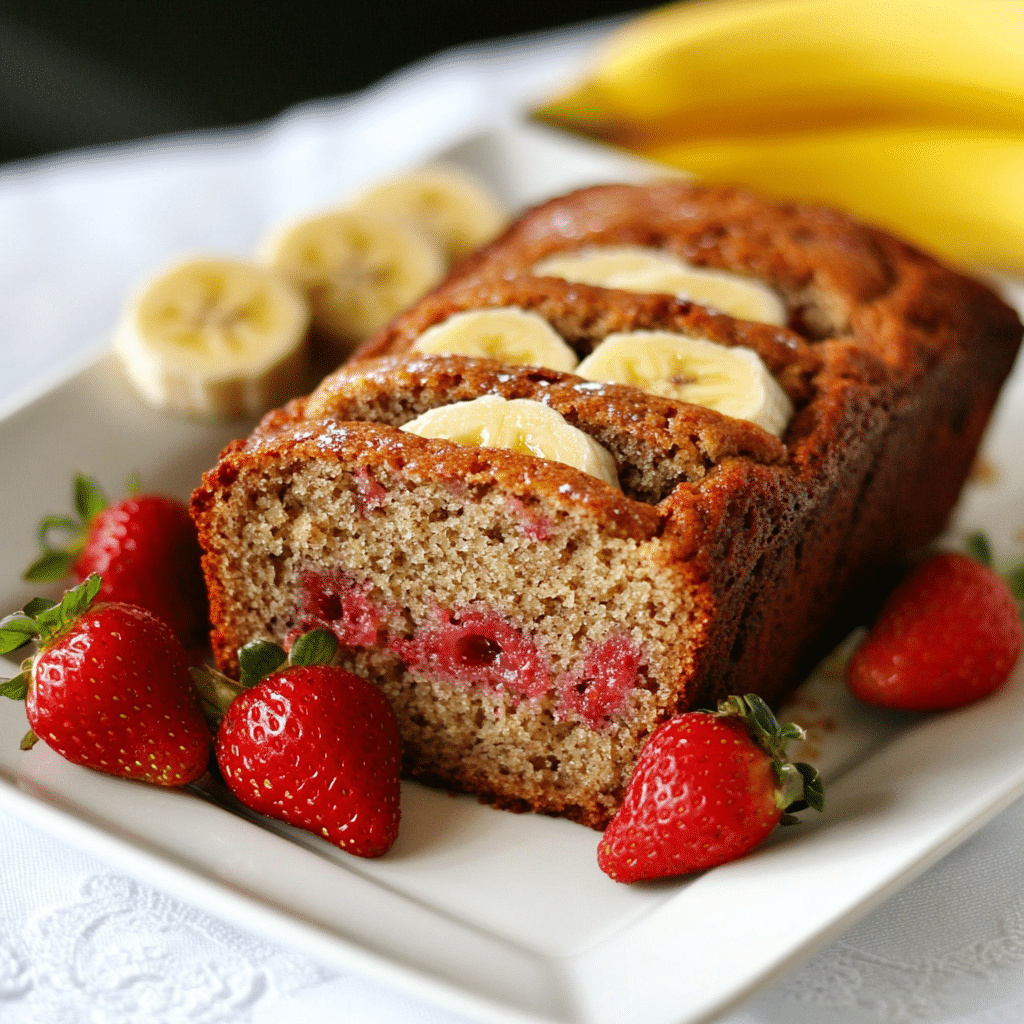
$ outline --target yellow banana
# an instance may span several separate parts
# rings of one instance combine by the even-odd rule
[[[1024,267],[1024,132],[1014,139],[986,131],[962,131],[953,136],[934,128],[905,129],[867,128],[821,133],[802,133],[762,139],[725,142],[663,144],[643,151],[648,158],[686,167],[709,181],[741,182],[778,196],[797,196],[838,206],[905,236],[958,262],[1020,270]]]
[[[1017,269],[1024,267],[1024,215],[1019,198],[1024,178],[1024,2],[1020,0],[912,0],[897,4],[875,0],[693,0],[661,8],[613,32],[598,52],[588,81],[538,111],[542,118],[688,170],[708,180],[745,183],[777,195],[826,201],[846,208],[957,259]]]
[[[635,129],[643,137],[717,137],[846,124],[970,123],[985,127],[1024,128],[1024,5],[1008,0],[905,0],[693,0],[661,8],[613,33],[596,54],[595,69],[584,86],[544,109],[591,130],[603,127],[612,136]]]

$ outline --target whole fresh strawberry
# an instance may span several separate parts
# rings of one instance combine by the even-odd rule
[[[31,730],[21,745],[27,750],[39,737],[66,760],[115,775],[166,786],[182,786],[197,779],[207,768],[211,740],[188,669],[185,650],[166,624],[142,607],[117,602],[92,604],[102,587],[99,575],[66,592],[60,604],[37,598],[21,613],[0,621],[0,654],[8,653],[35,639],[39,651],[22,663],[22,673],[0,685],[3,695],[24,700]]]
[[[44,553],[23,575],[30,582],[55,582],[72,573],[81,581],[96,572],[104,579],[99,599],[142,605],[168,624],[186,647],[203,643],[208,629],[206,592],[200,564],[201,553],[196,529],[183,502],[163,495],[135,493],[112,505],[95,480],[78,474],[73,485],[78,517],[48,515],[40,522],[39,537]],[[63,531],[70,538],[64,546],[53,546],[50,534]]]
[[[393,709],[378,687],[330,663],[337,649],[337,640],[327,630],[316,630],[294,641],[287,665],[282,648],[260,641],[240,649],[242,680],[235,697],[227,680],[193,671],[204,697],[215,707],[232,698],[217,734],[216,757],[226,782],[238,799],[251,809],[309,831],[360,857],[379,857],[388,851],[397,837],[400,817],[401,741]],[[220,686],[220,695],[210,693],[210,682]]]
[[[945,553],[926,558],[895,588],[884,603],[865,643],[855,653],[848,666],[847,679],[851,691],[863,701],[895,709],[926,711],[956,708],[993,692],[1007,680],[1020,655],[1023,633],[1017,605],[1006,583],[995,572],[977,560],[958,553]]]
[[[717,712],[701,711],[682,714],[659,726],[643,748],[620,807],[599,844],[598,863],[602,870],[620,883],[680,875],[726,863],[754,849],[780,822],[793,823],[792,813],[808,806],[820,811],[823,806],[823,790],[816,770],[808,764],[792,764],[784,758],[787,741],[803,737],[803,730],[791,723],[781,726],[765,703],[755,695],[729,697],[720,703]]]

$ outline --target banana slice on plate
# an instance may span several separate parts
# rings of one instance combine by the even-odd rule
[[[536,276],[560,277],[571,282],[645,293],[665,293],[712,308],[735,317],[781,326],[788,321],[787,309],[779,295],[762,282],[734,273],[690,265],[672,255],[659,250],[635,246],[607,246],[552,256],[536,264],[531,271]]]
[[[304,386],[307,363],[305,343],[309,324],[309,309],[303,297],[289,283],[264,268],[228,259],[192,259],[171,267],[145,284],[127,306],[115,335],[115,349],[129,377],[147,403],[159,409],[206,418],[260,413],[297,394]]]
[[[371,336],[399,312],[439,282],[446,269],[440,249],[427,237],[408,225],[362,212],[332,211],[292,224],[266,242],[262,250],[263,259],[304,293],[311,305],[313,329],[320,343],[336,361],[349,353],[357,344]]]
[[[465,172],[449,166],[431,165],[379,184],[358,197],[352,207],[379,216],[386,216],[408,223],[422,231],[439,244],[449,261],[453,262],[495,237],[504,226],[507,219],[498,202],[479,180]]]
[[[502,448],[570,465],[619,488],[615,461],[606,449],[587,434],[569,424],[558,412],[539,402],[526,399],[507,400],[499,396],[487,395],[470,401],[434,408],[405,424],[401,429],[422,437],[445,439],[469,446]]]
[[[412,350],[426,354],[447,354],[496,359],[507,363],[538,366],[566,372],[573,372],[578,362],[576,354],[544,318],[535,313],[514,306],[457,313],[423,332],[412,345]]]
[[[653,394],[705,406],[727,415],[753,422],[778,437],[784,433],[793,414],[793,407],[790,399],[755,352],[743,347],[731,347],[667,332],[641,332],[610,334],[576,369],[576,374],[590,380],[633,385]]]

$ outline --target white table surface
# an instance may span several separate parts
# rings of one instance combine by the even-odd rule
[[[363,183],[427,156],[471,132],[513,116],[523,104],[573,77],[600,28],[455,51],[410,69],[360,95],[304,105],[254,129],[180,137],[82,152],[0,169],[0,413],[41,392],[101,351],[127,291],[152,269],[188,253],[249,254],[267,226],[336,200]],[[105,1024],[284,1022],[454,1024],[462,1018],[277,945],[168,897],[0,811],[0,1023]],[[1017,802],[961,847],[794,973],[775,983],[723,1019],[730,1024],[861,1024],[865,1022],[995,1022],[1024,1020],[1024,802]],[[14,453],[5,453],[9,484],[20,470]]]

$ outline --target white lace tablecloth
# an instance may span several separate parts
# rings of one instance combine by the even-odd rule
[[[181,254],[196,252],[249,254],[265,226],[335,200],[360,184],[428,155],[470,132],[510,116],[526,101],[573,74],[599,30],[548,35],[443,55],[358,96],[306,105],[253,130],[186,137],[61,157],[0,170],[0,320],[4,369],[0,384],[0,412],[92,358],[102,347],[126,293],[140,277]],[[453,1024],[464,1019],[277,945],[164,895],[0,811],[0,1020],[5,1024],[170,1024],[315,1021],[324,1024]],[[794,973],[777,981],[724,1019],[730,1024],[863,1024],[867,1022],[994,1022],[1024,1020],[1024,806],[1023,801],[1011,807],[961,847]]]

